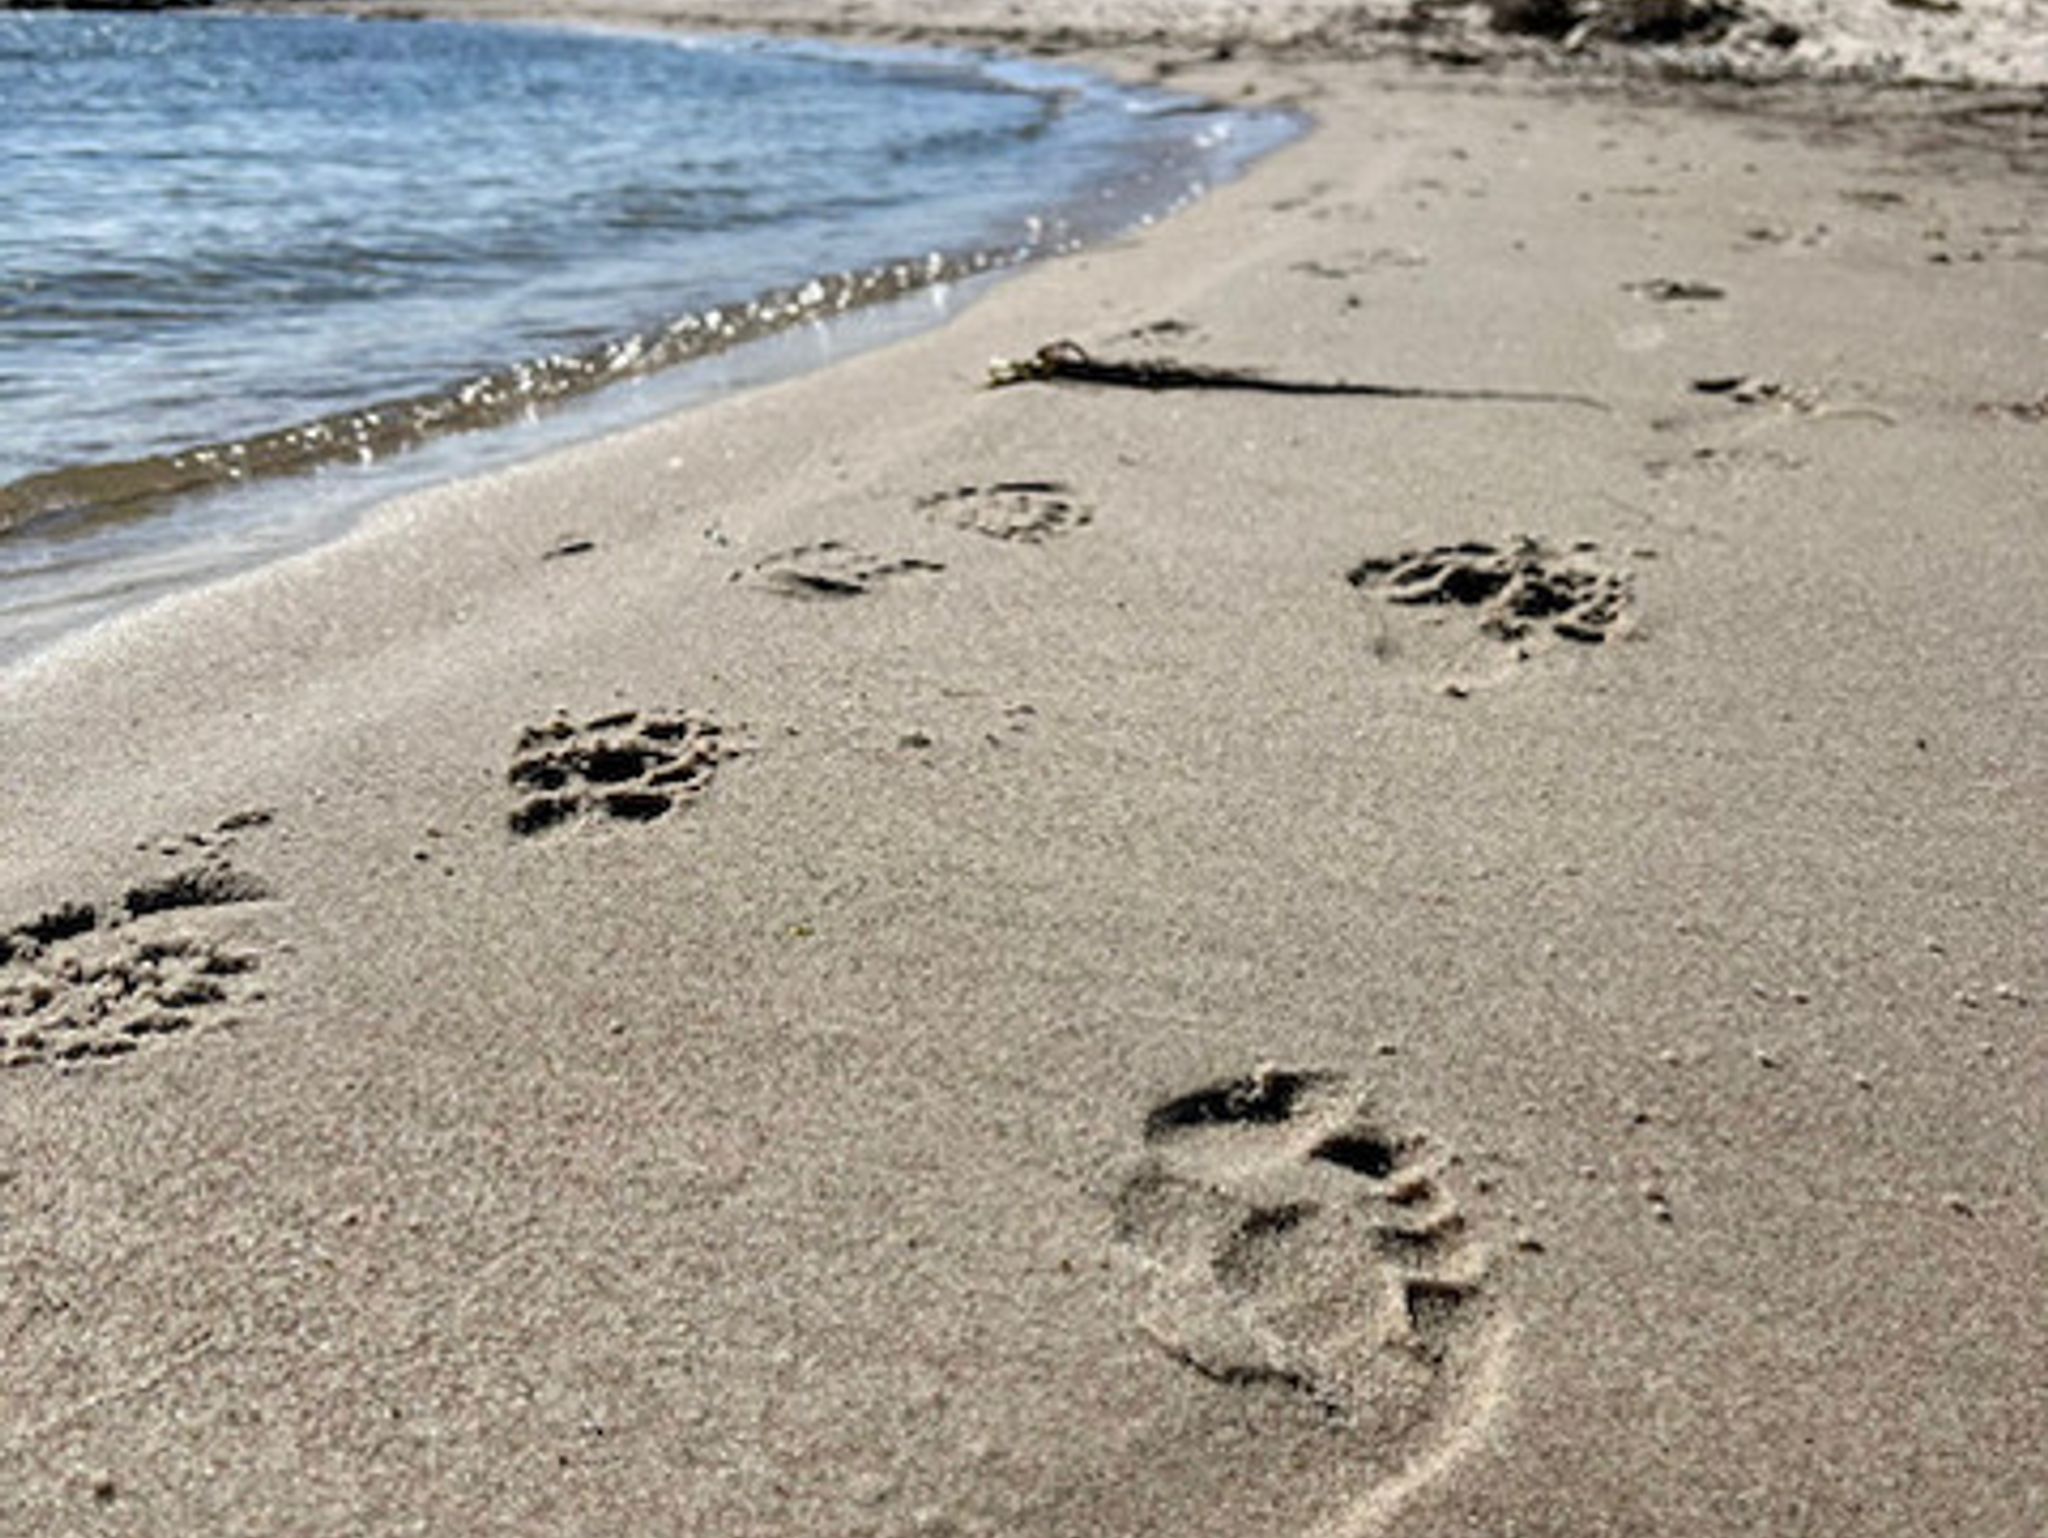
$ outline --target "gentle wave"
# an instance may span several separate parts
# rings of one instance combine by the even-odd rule
[[[508,424],[542,408],[804,325],[903,298],[921,288],[962,280],[1013,265],[1033,253],[1022,249],[933,255],[821,278],[680,318],[657,331],[635,333],[574,354],[540,358],[491,371],[450,388],[337,412],[308,423],[160,455],[78,466],[32,475],[0,487],[0,533],[60,517],[73,529],[143,517],[172,500],[269,476],[300,474],[327,464],[371,461],[444,436]]]

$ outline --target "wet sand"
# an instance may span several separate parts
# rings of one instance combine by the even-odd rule
[[[2025,117],[1958,98],[1611,84],[1520,69],[1175,47],[1105,57],[1222,96],[1302,103],[1321,131],[1161,229],[1018,277],[939,331],[607,440],[389,505],[343,543],[149,609],[0,674],[0,952],[0,1532],[1355,1535],[1368,1533],[2033,1535],[2043,1520],[2048,779],[2042,144]],[[1062,338],[1122,379],[986,379]],[[1394,391],[1279,394],[1274,381]]]

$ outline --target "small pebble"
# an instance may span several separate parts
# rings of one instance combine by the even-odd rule
[[[1779,1065],[1779,1059],[1767,1050],[1762,1048],[1757,1048],[1754,1052],[1754,1059],[1760,1067],[1767,1069],[1776,1069]]]

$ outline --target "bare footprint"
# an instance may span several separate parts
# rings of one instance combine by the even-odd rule
[[[1294,263],[1290,270],[1312,278],[1327,281],[1344,281],[1359,278],[1383,269],[1410,269],[1428,266],[1429,259],[1423,252],[1409,247],[1378,246],[1367,250],[1354,249],[1341,254],[1333,260],[1308,259]]]
[[[1395,604],[1411,606],[1454,605],[1477,610],[1481,631],[1504,642],[1523,642],[1540,630],[1574,642],[1600,645],[1620,626],[1632,594],[1627,574],[1603,568],[1595,559],[1598,546],[1583,540],[1563,554],[1532,538],[1522,538],[1503,546],[1472,540],[1364,560],[1346,574],[1351,585]]]
[[[1811,461],[1801,456],[1776,448],[1732,444],[1726,446],[1700,445],[1681,458],[1660,458],[1644,461],[1644,469],[1653,479],[1664,479],[1681,474],[1703,474],[1727,477],[1751,473],[1790,473],[1806,469]]]
[[[1808,418],[1864,418],[1896,426],[1896,418],[1889,412],[1875,406],[1832,402],[1818,386],[1790,384],[1753,375],[1704,377],[1692,380],[1692,391],[1697,394],[1720,397],[1737,406],[1749,407],[1768,405]]]
[[[845,599],[866,595],[882,582],[902,575],[942,572],[944,564],[914,557],[884,558],[871,555],[834,538],[770,554],[744,572],[734,573],[734,580],[745,578],[781,596],[802,599]]]
[[[1727,290],[1719,285],[1701,280],[1663,278],[1659,277],[1622,284],[1624,290],[1655,303],[1693,303],[1718,301],[1727,297]]]
[[[1071,487],[1057,480],[1016,480],[964,486],[920,498],[916,505],[930,516],[955,527],[1007,542],[1038,543],[1072,532],[1093,522],[1093,510],[1076,498]]]
[[[513,835],[528,838],[585,815],[640,824],[656,820],[706,792],[720,764],[740,750],[726,742],[721,726],[694,714],[646,715],[628,710],[595,718],[579,726],[559,717],[522,733],[506,779],[526,796],[507,817]]]
[[[241,1011],[264,997],[254,982],[259,957],[189,924],[203,910],[264,901],[271,895],[265,883],[221,858],[131,886],[116,904],[70,901],[0,934],[0,1068],[73,1067],[133,1054],[150,1044],[236,1023]]]
[[[1178,317],[1169,316],[1137,326],[1123,333],[1120,339],[1137,342],[1155,341],[1188,337],[1199,333],[1201,327]]]
[[[2037,425],[2048,421],[2048,391],[2034,399],[1980,404],[1974,408],[1978,415],[2001,418],[2015,422]]]
[[[1456,1379],[1471,1372],[1488,1336],[1488,1251],[1469,1231],[1465,1207],[1446,1189],[1446,1165],[1420,1134],[1390,1130],[1343,1075],[1266,1068],[1244,1078],[1208,1086],[1160,1104],[1145,1118],[1145,1156],[1114,1194],[1115,1237],[1151,1279],[1152,1306],[1139,1324],[1145,1335],[1177,1362],[1217,1384],[1266,1394],[1336,1426],[1399,1439],[1427,1431]]]

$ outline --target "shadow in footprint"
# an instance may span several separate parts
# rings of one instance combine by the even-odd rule
[[[1178,1131],[1205,1126],[1239,1124],[1278,1125],[1293,1116],[1303,1093],[1319,1080],[1317,1075],[1273,1070],[1257,1076],[1212,1085],[1176,1098],[1154,1108],[1146,1117],[1145,1136],[1154,1140]]]
[[[1656,278],[1623,284],[1624,290],[1655,303],[1693,303],[1718,301],[1727,297],[1727,290],[1716,284],[1699,280]]]
[[[517,837],[533,837],[583,815],[634,823],[653,822],[707,790],[721,762],[737,753],[716,723],[690,713],[643,716],[635,710],[598,716],[578,726],[560,718],[523,731],[506,780],[528,796],[508,814],[508,828]]]
[[[874,556],[842,542],[830,539],[771,554],[743,572],[734,573],[733,581],[743,577],[766,590],[784,597],[815,600],[847,599],[866,595],[886,580],[909,575],[943,572],[944,564],[915,557],[885,558]]]
[[[1503,642],[1521,642],[1539,630],[1582,644],[1601,644],[1619,627],[1633,592],[1627,575],[1596,564],[1597,545],[1584,540],[1562,554],[1536,540],[1524,538],[1504,546],[1471,540],[1363,560],[1345,574],[1351,586],[1402,606],[1454,605],[1477,610],[1481,631]]]

